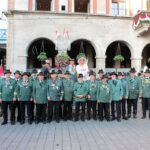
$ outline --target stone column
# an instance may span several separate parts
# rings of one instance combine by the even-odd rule
[[[33,0],[29,0],[28,3],[28,5],[29,9],[28,7],[29,11],[31,11],[33,10]]]
[[[106,14],[110,14],[110,0],[106,0]]]
[[[68,0],[68,12],[74,12],[74,0]]]
[[[90,13],[93,14],[93,0],[90,0]]]
[[[105,65],[106,61],[105,63],[106,57],[105,55],[105,57],[99,56],[97,56],[96,59],[96,75],[99,69],[103,69],[105,72]]]
[[[141,71],[141,69],[142,57],[138,57],[140,58],[131,58],[131,67],[134,67],[135,68],[137,72]]]
[[[59,0],[55,0],[55,12],[59,12]]]
[[[97,0],[93,0],[93,13],[96,14],[97,14]]]

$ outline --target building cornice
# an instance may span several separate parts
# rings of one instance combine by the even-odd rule
[[[65,16],[76,17],[91,18],[106,18],[111,19],[109,18],[114,19],[120,19],[129,20],[133,20],[133,17],[127,16],[120,16],[116,15],[118,16],[103,14],[97,14],[81,13],[67,13],[63,12],[63,13],[58,12],[42,11],[29,11],[17,10],[14,10],[5,12],[4,13],[7,17],[20,14],[23,15],[41,15],[45,14],[45,15],[60,16]]]

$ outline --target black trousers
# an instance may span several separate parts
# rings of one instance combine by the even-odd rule
[[[36,121],[40,122],[41,118],[43,120],[41,121],[46,121],[46,109],[47,105],[45,104],[36,104]]]
[[[13,121],[14,121],[14,111],[13,102],[3,101],[2,100],[2,104],[3,118],[6,123],[8,120],[8,105],[9,107],[10,112],[11,116],[10,114],[10,120]]]
[[[35,105],[33,100],[31,103],[31,110],[32,122],[34,119],[34,109]]]
[[[60,110],[59,112],[60,106],[60,101],[48,101],[48,121],[52,121],[53,115],[55,112],[55,117],[56,121],[60,119],[60,114],[59,116]]]
[[[64,102],[63,112],[63,116],[65,120],[70,119],[72,119],[72,101],[64,101],[63,104]]]
[[[86,102],[76,102],[75,105],[75,119],[77,119],[78,121],[79,118],[80,106],[82,107],[81,119],[84,119],[85,117],[85,108]]]
[[[21,120],[21,116],[20,103],[19,101],[15,101],[13,106],[14,108],[14,112],[16,115],[16,108],[17,110],[17,121],[20,121]],[[16,118],[14,114],[14,118],[15,117],[14,119]]]
[[[59,108],[60,106],[59,111],[59,115],[61,119],[63,117],[62,112],[63,114],[63,108],[62,110],[63,105],[63,101],[60,101],[60,103]]]
[[[126,99],[122,99],[121,101],[122,109],[121,113],[122,111],[122,117],[125,117],[126,115]]]
[[[118,119],[122,118],[121,117],[121,107],[120,103],[121,105],[121,101],[112,101],[111,106],[112,119],[113,118],[115,118],[115,108],[116,106],[117,118]]]
[[[128,112],[128,116],[130,114],[131,116],[131,107],[133,104],[133,114],[136,115],[137,113],[137,99],[128,99],[127,102]]]
[[[143,116],[147,117],[146,116],[147,105],[148,103],[149,116],[150,118],[150,98],[142,98],[142,106]]]
[[[88,100],[87,103],[87,112],[89,119],[91,116],[91,108],[93,112],[93,118],[96,118],[96,109],[97,101],[96,100],[94,101]]]
[[[32,117],[31,108],[31,102],[29,101],[20,101],[21,117],[21,121],[25,121],[25,106],[27,106],[27,111],[28,121],[32,121]]]
[[[103,119],[104,117],[103,112],[105,112],[105,114],[106,120],[110,119],[109,108],[109,103],[98,103],[99,107],[100,108],[98,114],[99,112],[99,119]]]

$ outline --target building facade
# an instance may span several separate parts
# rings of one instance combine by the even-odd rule
[[[28,69],[39,68],[41,63],[37,61],[37,56],[42,50],[47,53],[48,58],[52,58],[54,67],[54,59],[58,52],[56,49],[58,33],[63,35],[66,34],[71,46],[71,50],[67,52],[70,57],[75,58],[78,54],[80,49],[84,49],[85,53],[88,58],[88,62],[89,68],[95,68],[96,72],[100,68],[108,70],[112,70],[115,68],[121,68],[125,70],[131,67],[135,67],[139,72],[144,65],[150,65],[147,61],[149,57],[148,52],[150,43],[149,24],[147,21],[142,27],[133,28],[133,20],[139,17],[143,13],[147,14],[150,6],[148,0],[76,0],[21,0],[8,0],[8,11],[4,13],[8,17],[7,49],[6,60],[7,68],[9,68],[13,71],[17,69],[24,71]],[[113,57],[120,53],[125,59],[122,63],[114,62]]]

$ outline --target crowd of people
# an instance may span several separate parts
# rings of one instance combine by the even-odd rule
[[[41,122],[45,123],[49,123],[54,120],[59,123],[62,118],[64,121],[71,120],[77,121],[80,119],[83,121],[92,119],[103,121],[104,119],[108,121],[112,121],[116,119],[119,123],[122,119],[127,120],[132,117],[136,119],[137,117],[137,110],[138,98],[142,99],[142,119],[146,119],[146,114],[147,108],[149,111],[149,120],[150,118],[150,70],[148,69],[143,73],[139,75],[136,75],[136,68],[131,68],[129,72],[125,73],[119,72],[109,72],[105,73],[101,68],[97,74],[98,78],[96,78],[96,74],[93,70],[88,70],[87,62],[86,58],[84,54],[79,54],[78,59],[78,64],[76,67],[74,59],[70,59],[70,64],[66,68],[64,73],[60,70],[56,71],[55,69],[48,71],[44,69],[38,73],[36,69],[32,69],[31,76],[27,71],[22,74],[17,70],[14,74],[14,80],[11,76],[11,70],[5,70],[5,77],[0,80],[0,101],[2,109],[3,122],[0,124],[4,125],[8,123],[8,110],[10,110],[10,121],[13,126],[17,120],[21,125],[25,123],[26,117],[25,109],[27,111],[27,115],[28,123],[32,125],[33,121],[37,124]],[[75,110],[73,114],[73,105],[75,105]],[[18,112],[15,110],[18,109]]]

